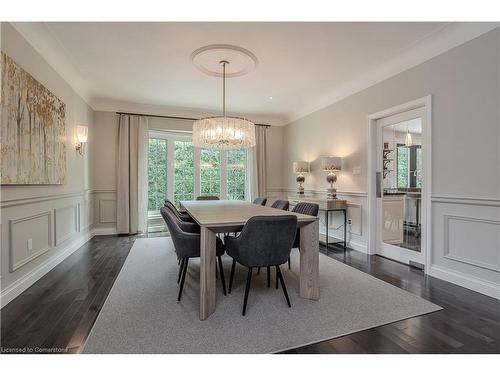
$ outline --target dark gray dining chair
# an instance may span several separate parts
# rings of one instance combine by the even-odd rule
[[[164,206],[169,208],[174,214],[176,217],[183,221],[192,222],[194,223],[195,221],[189,214],[180,212],[178,210],[175,206],[170,200],[166,199],[164,205]]]
[[[202,195],[197,197],[196,196],[196,200],[218,200],[221,199],[217,196],[207,195]]]
[[[292,307],[291,306],[285,283],[280,270],[280,265],[286,263],[289,257],[297,228],[297,218],[293,215],[287,215],[283,216],[256,216],[249,219],[237,237],[225,237],[226,253],[233,258],[228,293],[231,293],[236,263],[236,262],[248,268],[242,315],[245,315],[253,267],[268,267],[268,287],[270,287],[270,281],[269,277],[270,267],[276,267],[276,276],[280,281],[287,303],[288,307]]]
[[[279,209],[281,210],[288,211],[289,207],[289,201],[287,200],[277,200],[270,206],[273,208]]]
[[[314,203],[302,202],[298,202],[292,210],[292,212],[297,213],[303,214],[311,216],[317,217],[319,212],[319,205]],[[300,231],[298,228],[296,233],[295,240],[293,246],[293,248],[299,248],[300,251]],[[290,259],[288,259],[288,264],[290,270],[291,266]]]
[[[255,204],[265,206],[267,202],[267,198],[263,197],[259,197],[257,198],[252,202]]]
[[[179,224],[179,222],[171,211],[165,207],[161,207],[160,212],[168,227],[175,249],[177,255],[181,260],[181,265],[178,276],[178,283],[180,282],[178,297],[178,302],[180,302],[189,261],[190,258],[200,257],[200,243],[201,235],[198,233],[190,233],[182,230]],[[220,277],[224,295],[226,295],[226,288],[223,267],[221,258],[225,251],[223,242],[216,236],[216,254],[218,261]]]

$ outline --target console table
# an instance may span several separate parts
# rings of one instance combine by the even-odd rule
[[[347,217],[347,200],[334,199],[318,198],[316,197],[295,195],[287,197],[291,206],[295,206],[298,202],[305,202],[318,204],[320,210],[326,212],[326,224],[325,222],[326,232],[325,244],[327,255],[329,248],[329,244],[334,244],[339,243],[343,244],[344,253],[346,251]],[[343,241],[329,242],[328,232],[329,230],[329,211],[342,211],[344,216],[344,236]]]

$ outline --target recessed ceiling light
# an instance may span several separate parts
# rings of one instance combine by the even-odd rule
[[[272,100],[274,98],[271,96],[269,96],[269,99]]]

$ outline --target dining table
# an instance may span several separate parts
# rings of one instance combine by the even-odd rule
[[[313,216],[281,210],[244,201],[228,200],[188,200],[180,202],[181,208],[189,214],[200,227],[200,291],[199,316],[200,320],[205,320],[216,311],[216,234],[221,233],[239,232],[250,218],[256,216],[272,216],[295,215],[297,219],[297,225],[300,232],[300,267],[299,296],[306,299],[318,300],[320,296],[319,283],[319,218]]]

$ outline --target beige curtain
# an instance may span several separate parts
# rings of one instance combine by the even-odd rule
[[[266,135],[267,127],[263,126],[255,126],[256,130],[256,146],[250,149],[248,155],[248,173],[247,175],[249,179],[247,182],[248,189],[247,194],[248,199],[252,201],[257,197],[265,197],[267,193],[267,185],[266,176],[267,172],[266,163]]]
[[[147,117],[138,116],[120,115],[119,124],[118,155],[117,200],[117,231],[121,234],[128,234],[143,233],[147,232],[147,160],[148,138],[148,121]]]

